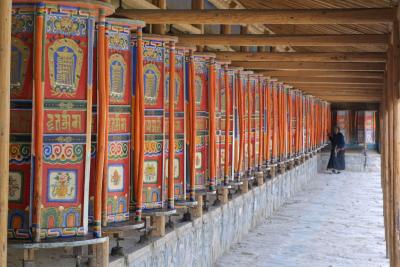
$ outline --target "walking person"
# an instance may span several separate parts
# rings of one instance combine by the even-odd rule
[[[340,132],[340,128],[336,125],[334,128],[334,133],[333,135],[329,135],[329,138],[331,142],[331,153],[327,168],[328,170],[332,170],[332,173],[341,173],[339,172],[345,169],[345,144],[344,135]]]

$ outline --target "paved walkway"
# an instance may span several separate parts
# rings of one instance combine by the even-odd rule
[[[215,265],[222,267],[245,266],[249,267],[264,266],[294,267],[303,266],[364,266],[388,266],[388,261],[385,257],[385,247],[381,190],[379,173],[366,173],[349,172],[336,175],[328,174],[320,174],[306,191],[300,193],[261,225],[256,228],[241,242],[233,246],[231,250],[219,259]]]

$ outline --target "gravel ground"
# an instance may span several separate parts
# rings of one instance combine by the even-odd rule
[[[230,251],[223,256],[217,261],[216,266],[220,267],[245,266],[251,267],[262,266],[351,266],[389,266],[385,251],[382,194],[380,184],[380,173],[376,172],[363,173],[357,172],[344,172],[339,174],[320,173],[305,191],[299,193],[272,216],[248,234],[246,238],[232,247]]]

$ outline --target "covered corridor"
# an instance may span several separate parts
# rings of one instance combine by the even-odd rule
[[[302,191],[249,233],[243,240],[232,247],[229,252],[220,257],[217,262],[217,267],[244,266],[260,267],[267,266],[365,266],[388,266],[385,249],[384,225],[382,213],[382,192],[380,182],[380,174],[376,168],[374,172],[347,172],[336,175],[321,172],[309,185],[306,190]]]

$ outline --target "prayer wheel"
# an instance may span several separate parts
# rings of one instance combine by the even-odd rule
[[[136,209],[137,218],[140,218],[142,210],[147,213],[156,212],[165,212],[174,211],[174,179],[168,179],[174,176],[174,165],[167,169],[167,158],[175,158],[175,149],[170,149],[169,145],[174,143],[174,141],[167,142],[167,138],[174,135],[174,112],[169,114],[170,118],[169,120],[166,115],[166,105],[167,65],[166,61],[168,60],[170,68],[170,79],[176,81],[175,77],[175,44],[178,38],[158,35],[145,35],[142,40],[140,36],[133,37],[133,58],[139,57],[143,57],[143,67],[135,66],[136,70],[134,73],[135,90],[134,88],[135,109],[134,126],[135,130],[134,139],[135,146],[134,159],[134,186],[132,194]],[[168,103],[168,110],[174,109],[174,105],[175,99],[174,94],[175,90],[169,90],[169,99],[172,96],[173,101]],[[166,175],[166,170],[171,170],[168,175]],[[137,44],[143,41],[143,46]],[[168,166],[175,163],[173,160]],[[170,86],[174,86],[173,82]]]
[[[232,145],[231,130],[231,112],[230,108],[231,98],[231,88],[229,83],[232,82],[232,73],[230,74],[228,69],[229,61],[216,61],[216,68],[217,73],[216,80],[216,116],[217,138],[217,177],[216,181],[217,187],[229,186],[229,180],[232,174],[230,149]]]
[[[175,81],[174,85],[174,106],[175,114],[173,122],[174,123],[175,137],[174,144],[175,148],[174,169],[174,191],[175,205],[187,206],[191,206],[195,205],[195,200],[190,201],[190,196],[186,194],[190,191],[191,186],[188,174],[189,162],[189,148],[187,139],[189,134],[188,92],[189,69],[187,66],[187,59],[195,48],[191,47],[176,47],[175,52],[175,73],[174,77]],[[166,127],[169,131],[170,120],[171,118],[169,108],[169,98],[171,97],[169,93],[170,87],[170,75],[169,52],[166,55],[166,92],[165,96],[166,122]],[[169,151],[169,144],[168,142],[166,157],[166,179],[168,179]],[[167,140],[171,140],[169,134]]]
[[[133,116],[132,89],[132,57],[131,38],[132,32],[144,27],[144,22],[122,19],[108,18],[105,24],[105,42],[106,46],[105,61],[106,68],[104,72],[98,67],[94,76],[98,79],[93,99],[94,107],[94,114],[92,136],[92,158],[90,192],[90,201],[92,209],[90,209],[90,221],[94,222],[94,205],[96,194],[97,177],[102,177],[101,215],[102,226],[129,220],[132,162],[133,145],[131,136],[134,131],[131,120]],[[100,88],[102,76],[105,78],[106,108],[100,105],[102,98]],[[97,140],[103,140],[103,144],[106,149],[103,162],[99,162],[98,152],[101,145]],[[106,120],[106,127],[99,127],[98,122]],[[103,165],[102,170],[96,167]],[[100,63],[100,60],[95,60],[95,63]],[[100,138],[103,134],[107,138]]]
[[[253,169],[254,139],[253,130],[253,120],[254,108],[253,110],[254,102],[254,95],[256,80],[254,75],[252,71],[246,71],[245,73],[246,75],[243,86],[244,88],[244,127],[245,131],[244,142],[245,142],[244,147],[244,168],[246,175],[246,179],[252,175]]]
[[[196,142],[195,165],[195,170],[196,174],[195,179],[195,191],[200,194],[211,193],[215,193],[216,187],[215,181],[216,175],[216,170],[215,166],[216,158],[216,138],[215,115],[215,84],[216,78],[215,63],[214,61],[215,55],[210,53],[194,53],[195,76],[194,80],[195,88],[196,124]]]
[[[266,105],[265,98],[267,81],[261,74],[258,78],[258,84],[256,92],[255,108],[256,118],[255,124],[257,125],[256,136],[256,143],[257,141],[255,159],[256,157],[256,165],[257,171],[261,171],[265,165],[265,160],[266,160],[264,151],[265,147],[264,143],[265,141],[267,127],[266,122],[265,112],[266,108],[265,103]]]
[[[93,1],[75,2],[31,1],[17,1],[13,4],[11,101],[11,129],[9,193],[9,238],[33,238],[37,243],[41,238],[81,236],[88,232],[88,224],[91,132],[92,116],[91,112],[92,98],[93,45],[95,41],[94,34],[96,21],[104,21],[105,16],[113,12],[113,8],[107,4]]]
[[[245,163],[246,163],[245,158],[246,125],[245,122],[246,109],[245,102],[246,93],[248,77],[248,73],[242,70],[236,70],[235,94],[235,98],[234,102],[235,106],[235,160],[235,177],[234,182],[239,184],[243,180],[246,168]]]
[[[225,121],[221,121],[226,126],[222,126],[224,130],[223,134],[225,134],[225,144],[224,152],[225,150],[224,163],[224,173],[223,171],[224,179],[225,186],[234,182],[234,168],[235,146],[234,147],[235,139],[235,105],[235,69],[225,66],[224,78],[225,90]]]

